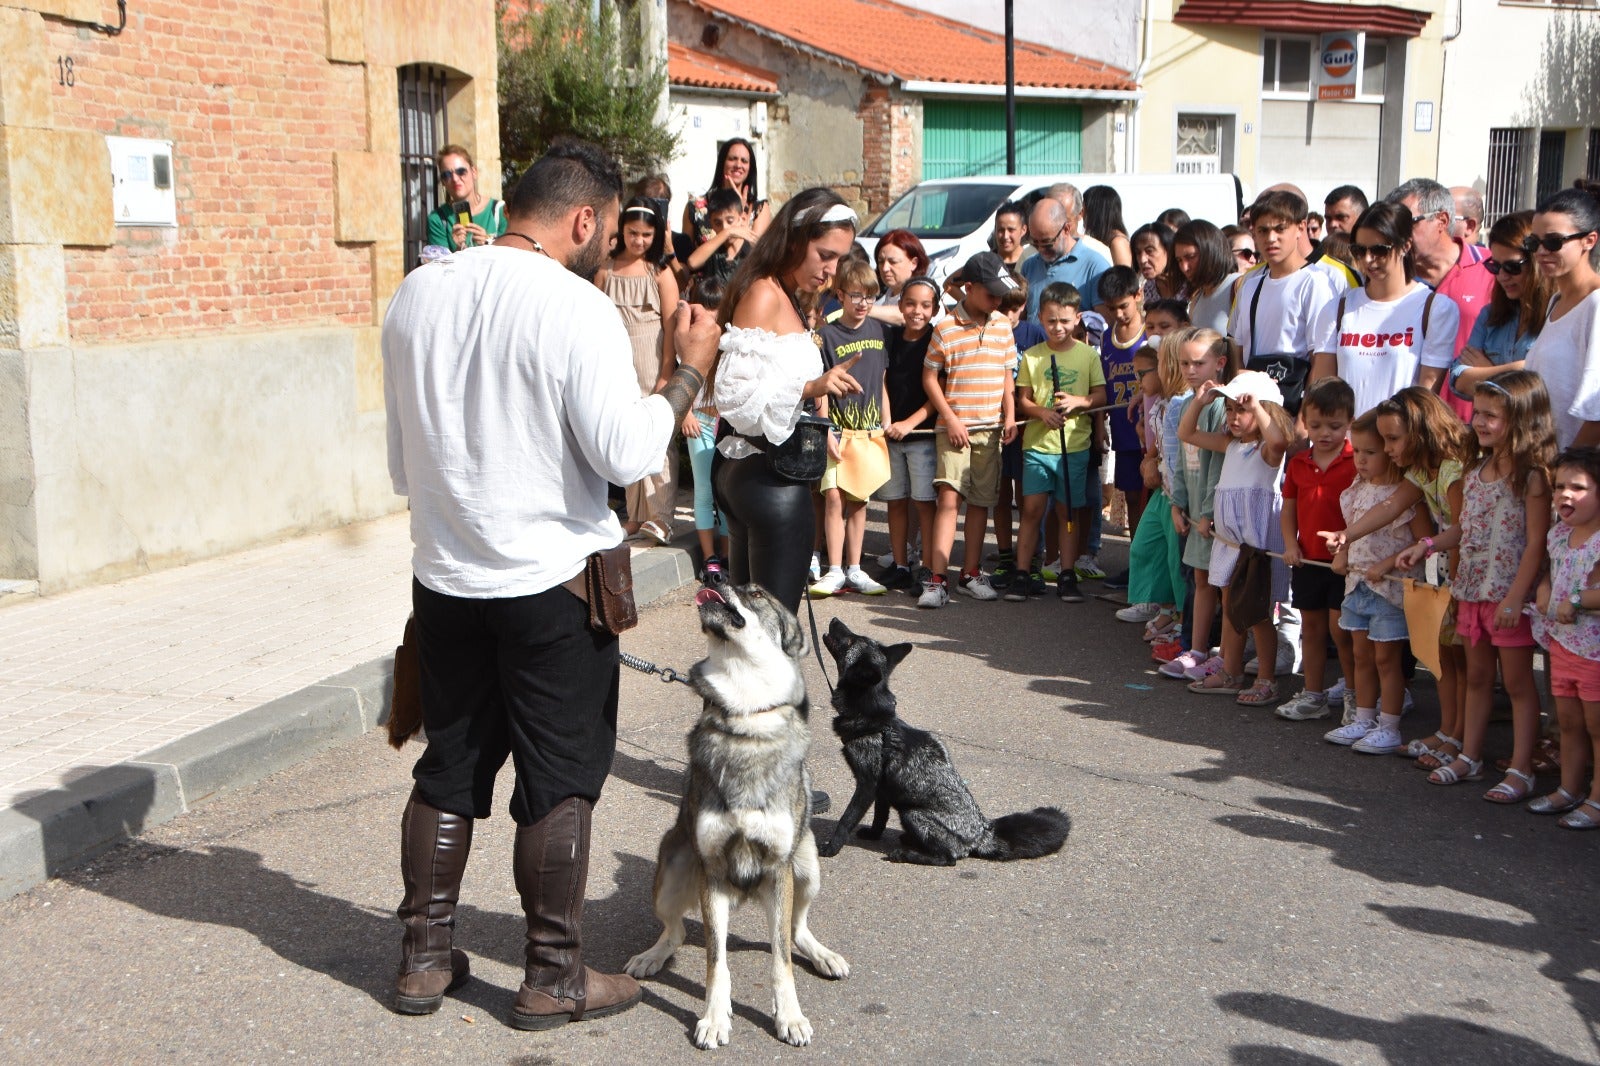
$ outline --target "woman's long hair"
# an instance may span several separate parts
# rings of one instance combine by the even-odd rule
[[[1085,231],[1103,243],[1110,244],[1116,234],[1126,235],[1128,231],[1123,219],[1122,202],[1120,196],[1115,189],[1108,185],[1095,185],[1083,191],[1082,198],[1084,209],[1083,223]]]
[[[1511,461],[1510,486],[1519,498],[1524,497],[1535,474],[1543,477],[1548,486],[1551,465],[1557,453],[1555,427],[1548,390],[1538,372],[1515,370],[1501,373],[1479,382],[1474,391],[1474,397],[1495,398],[1505,406],[1505,438],[1496,453],[1509,455]]]
[[[1194,220],[1179,228],[1173,238],[1173,259],[1176,263],[1176,246],[1182,244],[1194,247],[1197,252],[1193,278],[1186,278],[1191,288],[1191,297],[1207,296],[1213,293],[1221,284],[1239,270],[1227,237],[1215,224],[1205,220]]]
[[[656,200],[643,196],[634,196],[621,208],[618,229],[610,255],[613,260],[622,253],[625,247],[623,228],[629,221],[645,221],[653,227],[653,236],[649,247],[643,257],[646,263],[658,270],[664,267],[667,226],[658,212]]]
[[[750,141],[736,136],[723,143],[719,149],[715,165],[716,169],[713,181],[706,188],[707,192],[723,187],[726,158],[731,148],[736,145],[743,146],[750,157],[750,166],[744,182],[740,190],[747,208],[753,206],[757,200],[758,178],[756,155]]]
[[[1542,331],[1552,293],[1552,283],[1539,274],[1531,257],[1526,257],[1522,275],[1522,295],[1516,302],[1512,301],[1497,283],[1492,289],[1489,307],[1483,313],[1491,326],[1501,326],[1515,317],[1518,321],[1518,335],[1536,336]],[[1520,250],[1523,241],[1531,232],[1534,211],[1523,211],[1502,216],[1488,232],[1488,245],[1498,244]]]
[[[847,206],[845,200],[831,189],[816,187],[801,192],[787,202],[776,214],[771,224],[736,271],[727,288],[718,315],[719,324],[725,325],[730,322],[740,301],[752,283],[763,278],[774,278],[789,292],[782,278],[801,264],[811,243],[831,231],[841,229],[856,230],[852,221],[820,222],[821,217],[833,206]],[[799,299],[799,293],[790,293],[791,297]]]
[[[1409,282],[1415,279],[1415,251],[1412,239],[1412,211],[1400,204],[1387,201],[1381,201],[1370,206],[1361,213],[1351,231],[1352,237],[1362,228],[1370,229],[1379,234],[1384,240],[1402,251],[1402,262],[1405,280]]]
[[[1425,481],[1434,478],[1445,461],[1454,459],[1466,464],[1474,459],[1478,451],[1475,438],[1454,411],[1435,393],[1421,386],[1410,386],[1378,404],[1374,410],[1381,416],[1390,415],[1398,418],[1407,439],[1400,465],[1407,470],[1421,470]]]

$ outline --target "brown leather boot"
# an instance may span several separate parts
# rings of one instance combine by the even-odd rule
[[[396,914],[404,924],[403,951],[394,1006],[402,1014],[429,1014],[441,1009],[443,995],[465,983],[470,973],[466,954],[452,947],[454,914],[473,832],[473,820],[432,808],[414,789],[402,818],[401,865],[405,896]]]
[[[617,1014],[638,1002],[643,991],[632,977],[597,973],[582,964],[582,916],[587,880],[592,806],[588,801],[571,796],[537,823],[517,830],[514,852],[514,876],[528,925],[525,974],[511,1016],[511,1025],[522,1030],[546,1030],[574,1021]]]

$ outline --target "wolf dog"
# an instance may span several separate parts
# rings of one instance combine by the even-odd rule
[[[936,735],[909,725],[896,715],[896,699],[888,685],[889,675],[913,648],[908,642],[888,646],[855,633],[835,617],[822,641],[838,665],[839,681],[831,700],[836,713],[832,728],[842,742],[844,757],[855,777],[855,790],[831,837],[819,849],[823,857],[837,855],[870,806],[875,804],[873,824],[858,833],[866,840],[882,837],[891,808],[901,816],[901,844],[887,854],[889,861],[948,866],[969,855],[999,861],[1042,857],[1061,849],[1072,826],[1068,815],[1056,807],[1042,807],[988,821],[954,767],[948,751]]]
[[[755,900],[769,916],[776,1035],[793,1046],[808,1045],[814,1032],[798,1003],[790,952],[798,952],[829,978],[848,977],[848,961],[822,945],[807,927],[807,914],[820,884],[820,866],[811,827],[811,779],[805,762],[810,743],[807,700],[798,661],[806,646],[798,619],[762,587],[750,584],[702,589],[696,596],[701,626],[708,639],[708,655],[690,670],[690,682],[703,698],[703,711],[688,735],[688,780],[675,822],[660,841],[654,884],[654,912],[665,928],[655,944],[626,963],[626,972],[639,979],[657,973],[685,941],[684,917],[697,908],[704,925],[707,959],[706,1008],[694,1031],[694,1044],[706,1050],[729,1042],[732,1014],[726,943],[730,910],[746,900]]]

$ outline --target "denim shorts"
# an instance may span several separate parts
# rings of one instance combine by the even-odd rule
[[[921,436],[888,442],[890,472],[889,480],[873,494],[873,498],[882,502],[898,501],[909,497],[916,502],[931,502],[935,500],[933,480],[935,471],[936,445],[933,436]]]
[[[1340,628],[1347,631],[1365,631],[1369,640],[1376,642],[1391,642],[1409,640],[1409,632],[1404,611],[1377,593],[1364,581],[1345,594],[1339,621]]]

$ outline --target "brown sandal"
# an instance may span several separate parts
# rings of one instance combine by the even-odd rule
[[[1243,677],[1228,674],[1221,669],[1201,680],[1190,683],[1188,687],[1190,691],[1199,694],[1237,696],[1244,688]]]

